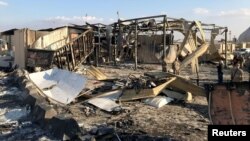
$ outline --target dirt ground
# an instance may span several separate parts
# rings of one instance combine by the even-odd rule
[[[75,102],[63,108],[59,108],[58,111],[61,115],[74,117],[78,124],[81,128],[82,134],[81,140],[108,140],[166,140],[203,141],[207,140],[207,125],[210,124],[208,114],[208,106],[206,97],[194,96],[192,101],[187,102],[183,101],[175,101],[160,108],[156,108],[145,104],[140,100],[120,103],[123,110],[111,113],[106,112],[86,103],[85,102],[83,97],[78,98]],[[42,129],[37,125],[30,122],[28,116],[24,116],[16,122],[0,122],[0,140],[55,140],[56,138],[51,135],[49,131]],[[0,84],[0,110],[21,107],[28,107],[24,105],[19,97],[22,92],[17,84],[13,82],[13,78],[9,78],[6,73],[1,73]],[[134,66],[133,64],[127,64],[116,67],[104,66],[98,68],[108,76],[113,77],[126,78],[129,74],[133,74],[139,76],[148,71],[161,71],[161,65],[139,65],[138,70],[133,70]],[[199,84],[201,87],[205,83],[217,83],[217,73],[216,66],[211,64],[202,64],[200,67],[199,80]],[[196,84],[197,74],[190,74],[190,68],[187,68],[180,72],[182,76],[192,80]],[[99,136],[95,134],[100,129],[105,129],[104,132],[108,132],[108,129],[113,129],[114,131],[111,136]],[[224,73],[225,82],[230,80],[230,70],[226,69]],[[83,66],[76,72],[84,75],[86,72],[85,66]],[[15,88],[15,91],[8,92],[12,94],[6,94],[11,88]],[[88,76],[89,80],[94,77]],[[245,74],[246,80],[248,74]]]

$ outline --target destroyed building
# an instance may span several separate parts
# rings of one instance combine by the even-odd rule
[[[165,15],[156,16],[142,17],[117,21],[109,25],[100,23],[92,24],[65,26],[52,29],[33,30],[29,29],[15,29],[1,33],[1,38],[11,46],[14,53],[13,58],[13,63],[16,67],[5,65],[11,71],[10,76],[12,81],[16,82],[22,92],[22,102],[29,106],[31,121],[44,129],[48,129],[58,139],[64,140],[85,139],[123,140],[144,139],[174,139],[183,140],[191,139],[198,140],[207,133],[205,128],[210,121],[215,124],[225,124],[232,123],[249,124],[248,111],[245,115],[242,107],[249,107],[246,103],[240,104],[232,109],[229,105],[224,112],[220,110],[220,100],[228,104],[236,105],[240,98],[239,94],[248,93],[247,82],[235,83],[236,89],[242,89],[243,91],[234,90],[232,96],[228,73],[224,75],[225,79],[223,84],[217,82],[216,66],[209,66],[223,60],[226,67],[230,65],[230,57],[235,51],[235,44],[227,40],[228,27],[223,27],[212,24],[207,24],[200,21],[190,21],[183,19],[172,18]],[[183,36],[183,40],[177,42],[175,38],[177,32]],[[220,43],[215,39],[219,34],[225,37]],[[244,95],[244,102],[249,97],[249,95]],[[3,58],[2,62],[10,62]],[[221,117],[222,113],[226,113],[225,117]],[[236,116],[240,111],[242,116]],[[213,62],[206,66],[206,62]],[[172,131],[178,130],[180,134]],[[224,97],[229,96],[229,101]],[[9,82],[4,80],[3,84]],[[191,134],[195,132],[198,136]],[[231,96],[236,99],[231,100]],[[9,113],[5,111],[4,115]],[[149,134],[155,137],[147,136]]]

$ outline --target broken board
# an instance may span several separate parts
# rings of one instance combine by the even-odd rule
[[[98,80],[105,80],[109,78],[102,72],[95,67],[94,66],[90,66],[88,70],[86,70]]]
[[[205,92],[204,88],[198,86],[189,81],[183,77],[182,77],[178,75],[173,74],[164,72],[146,72],[148,73],[144,73],[144,75],[151,77],[155,79],[165,78],[172,77],[176,77],[176,79],[170,83],[168,83],[170,84],[166,87],[171,88],[169,87],[174,88],[181,90],[185,92],[190,92],[194,95],[202,96],[206,96],[206,92]]]
[[[89,71],[87,72],[94,76],[97,80],[104,81],[102,80],[109,81],[117,80],[117,78],[110,78],[98,69],[96,67],[92,66],[91,65],[87,71]]]
[[[142,89],[139,91],[134,90],[136,89],[129,89],[125,90],[123,94],[120,98],[119,100],[122,101],[128,101],[140,99],[155,97],[156,96],[163,90],[172,82],[176,79],[176,77],[172,77],[170,78],[164,83],[152,89]]]
[[[193,52],[189,55],[181,62],[180,69],[182,69],[188,65],[189,64],[193,62],[191,61],[193,61],[202,55],[206,52],[209,46],[209,44],[205,43],[203,44]]]

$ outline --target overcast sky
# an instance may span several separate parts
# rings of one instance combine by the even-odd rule
[[[119,16],[124,19],[145,16],[149,16],[162,14],[166,14],[170,17],[180,18],[184,18],[188,20],[199,20],[205,23],[213,23],[220,26],[228,26],[233,38],[234,34],[237,37],[250,26],[250,0],[0,0],[0,32],[6,30],[13,28],[26,28],[38,29],[66,25],[71,23],[78,24],[83,24],[87,21],[93,23],[101,22],[107,24],[118,20],[117,11],[119,11]]]

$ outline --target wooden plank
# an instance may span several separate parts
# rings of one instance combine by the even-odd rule
[[[190,92],[194,95],[202,96],[206,96],[206,92],[205,92],[204,88],[198,86],[194,84],[185,78],[181,76],[170,73],[164,72],[146,72],[148,73],[144,73],[144,75],[151,77],[155,79],[159,79],[172,77],[176,77],[176,79],[170,83],[167,87],[172,87],[179,90],[186,92]]]
[[[66,61],[68,66],[68,70],[70,70],[70,65],[68,53],[67,48],[69,46],[65,46],[64,48],[64,52],[66,57]]]
[[[78,41],[74,41],[72,45],[71,44],[71,49],[73,53],[72,55],[74,59],[74,67],[78,65],[78,63],[76,51],[76,42]]]
[[[85,54],[87,54],[86,51],[86,45],[87,39],[86,41],[86,36],[83,36],[82,40],[83,48],[83,57],[85,58],[86,57]]]
[[[98,80],[107,80],[108,78],[106,75],[95,67],[94,66],[90,66],[88,70],[86,70]]]
[[[205,34],[201,24],[199,21],[195,21],[196,26],[199,31],[200,31],[201,39],[204,43],[205,41]]]
[[[194,95],[199,96],[206,96],[206,94],[205,89],[194,84],[185,79],[177,78],[177,79],[168,85],[168,87],[172,87],[178,89],[179,89],[186,92],[190,92]]]
[[[75,63],[75,56],[72,48],[72,44],[70,44],[67,46],[69,49],[69,53],[71,54],[67,56],[71,56],[71,63],[70,61],[72,68],[73,69],[74,69],[76,64]]]
[[[161,72],[147,72],[143,74],[146,76],[148,76],[155,79],[164,79],[170,77],[175,77],[185,79],[185,78],[179,75],[171,74],[173,73]]]
[[[188,39],[190,36],[189,35],[193,33],[191,33],[192,31],[192,27],[196,24],[194,22],[190,24],[187,30],[187,33],[186,34],[184,33],[185,38],[184,39],[177,54],[178,55],[180,55],[183,50],[186,43],[187,43]]]
[[[77,41],[78,52],[79,54],[79,59],[81,60],[82,59],[81,52],[81,48],[79,42],[79,38]],[[80,61],[79,60],[79,62],[80,62]]]
[[[58,51],[56,52],[55,53],[57,61],[57,65],[59,65],[56,67],[60,68],[60,63],[58,53]]]
[[[128,101],[140,99],[155,97],[156,96],[163,90],[172,82],[176,79],[176,77],[172,77],[170,78],[164,83],[152,89],[142,89],[138,91],[137,91],[134,89],[130,89],[124,90],[124,92],[122,96],[121,96],[119,100],[122,101]]]
[[[63,62],[62,56],[63,52],[62,54],[63,51],[63,48],[59,50],[59,58],[61,66],[61,69],[63,69],[63,63],[62,60]]]
[[[180,69],[182,69],[189,64],[195,59],[196,59],[200,56],[204,54],[207,50],[209,46],[207,43],[205,43],[200,46],[202,47],[200,47],[196,50],[193,52],[188,56],[181,62]]]

